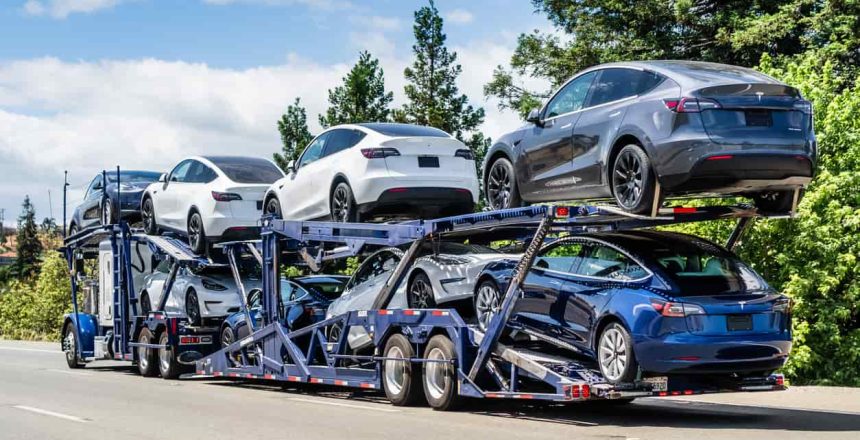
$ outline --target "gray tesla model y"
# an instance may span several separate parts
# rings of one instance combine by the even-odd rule
[[[752,197],[761,210],[783,212],[791,209],[796,190],[808,185],[814,173],[816,152],[811,103],[803,99],[798,90],[752,69],[712,63],[681,61],[642,61],[598,65],[580,72],[561,87],[542,108],[531,111],[526,125],[499,138],[486,154],[482,175],[490,208],[499,209],[534,202],[611,198],[623,209],[638,213],[647,212],[666,195],[740,195]]]

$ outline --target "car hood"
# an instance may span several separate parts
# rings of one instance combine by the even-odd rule
[[[115,194],[119,191],[121,193],[139,193],[144,191],[147,187],[154,182],[121,182],[119,185],[112,183],[108,185],[108,191]]]

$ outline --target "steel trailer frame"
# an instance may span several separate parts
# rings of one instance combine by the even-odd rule
[[[573,401],[597,398],[613,399],[729,391],[774,390],[786,389],[781,375],[753,378],[730,384],[685,377],[674,378],[664,386],[644,378],[630,384],[613,385],[606,383],[595,369],[571,359],[504,346],[499,340],[519,296],[520,287],[544,239],[551,233],[580,233],[601,230],[623,230],[719,219],[737,219],[738,223],[727,246],[735,247],[751,220],[761,217],[786,217],[790,215],[765,213],[744,205],[693,208],[681,207],[660,209],[656,216],[633,215],[614,208],[601,206],[550,206],[543,205],[394,224],[369,224],[282,220],[264,217],[261,241],[263,266],[262,327],[252,328],[252,334],[198,361],[195,374],[207,376],[311,383],[373,389],[383,389],[383,363],[401,358],[386,358],[381,349],[391,334],[402,334],[408,338],[417,355],[407,361],[418,364],[436,362],[420,354],[420,349],[435,334],[444,334],[452,341],[456,352],[452,367],[455,372],[458,395],[470,397]],[[512,280],[503,296],[500,310],[492,319],[485,334],[470,326],[452,309],[385,309],[423,243],[446,237],[472,237],[482,234],[498,235],[503,232],[512,232],[530,236],[530,241],[512,276]],[[277,304],[280,293],[280,271],[285,247],[314,269],[323,262],[358,254],[367,246],[400,246],[409,244],[409,248],[376,298],[372,310],[352,311],[289,333],[279,322]],[[362,327],[372,338],[373,354],[356,354],[349,351],[347,336],[351,327]],[[325,331],[340,325],[340,335],[332,342]],[[521,383],[539,384],[539,391],[521,389]],[[248,243],[224,243],[225,251]]]

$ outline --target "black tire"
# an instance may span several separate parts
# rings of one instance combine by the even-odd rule
[[[77,350],[78,345],[73,323],[67,323],[63,330],[63,347],[68,367],[74,369],[84,368],[85,364],[83,363],[78,355]]]
[[[409,308],[428,309],[436,308],[436,303],[432,284],[428,276],[424,272],[420,271],[412,278],[407,290],[407,302]]]
[[[69,227],[68,234],[68,236],[72,236],[78,233],[79,231],[78,227],[75,223],[71,223]]]
[[[141,213],[144,232],[149,235],[157,235],[158,231],[154,209],[154,206],[151,197],[146,197],[143,201],[141,209]]]
[[[141,315],[144,316],[148,315],[152,310],[151,301],[149,297],[148,292],[144,291],[141,294],[139,302]]]
[[[200,311],[200,307],[198,295],[194,289],[190,288],[186,293],[185,304],[185,309],[186,315],[188,319],[191,324],[196,326],[201,324],[202,319]]]
[[[137,361],[139,373],[145,377],[154,377],[158,372],[158,352],[154,349],[143,347],[137,347],[138,357],[138,361]],[[138,342],[152,344],[154,339],[151,331],[147,328],[143,328],[138,337]]]
[[[611,384],[631,383],[635,380],[639,368],[632,345],[632,338],[627,330],[620,323],[614,322],[609,324],[602,330],[597,342],[596,350],[598,365],[605,380]]]
[[[282,213],[281,207],[277,197],[271,197],[266,203],[264,214],[267,215],[271,215],[278,219],[283,218]]]
[[[506,157],[501,157],[492,162],[486,176],[484,183],[485,196],[489,207],[494,210],[501,209],[515,208],[523,205],[519,192],[513,165]]]
[[[473,300],[474,304],[475,316],[478,326],[481,331],[485,331],[494,313],[497,313],[501,302],[501,293],[496,283],[491,280],[484,280],[477,286]]]
[[[112,201],[107,197],[102,203],[100,210],[100,220],[102,225],[109,225],[115,223],[115,218],[116,218],[114,206]]]
[[[183,372],[190,370],[187,366],[180,364],[177,359],[173,347],[169,343],[169,334],[164,330],[159,337],[159,344],[167,347],[159,348],[157,352],[158,356],[158,364],[159,372],[162,378],[169,380],[178,378]]]
[[[220,345],[222,349],[230,345],[237,340],[232,328],[226,324],[222,329],[220,333]]]
[[[194,210],[188,218],[187,231],[189,245],[194,252],[199,255],[205,255],[207,250],[207,240],[201,214],[195,211]]]
[[[448,337],[440,334],[432,337],[426,346],[423,356],[425,360],[437,362],[424,362],[423,367],[423,385],[425,397],[430,406],[435,410],[444,411],[458,409],[463,403],[463,397],[458,394],[457,374],[455,364],[450,362],[439,362],[438,361],[450,361],[456,358],[454,345]]]
[[[630,144],[622,148],[615,157],[612,164],[610,180],[612,193],[617,205],[628,212],[639,214],[650,213],[653,205],[657,180],[649,158],[641,146]]]
[[[756,194],[753,198],[756,208],[763,211],[773,213],[786,213],[792,210],[793,205],[794,191],[775,191]],[[798,201],[799,203],[800,198],[799,196]]]
[[[339,222],[358,222],[357,208],[352,190],[347,183],[341,182],[333,190],[330,197],[330,214],[332,221]]]
[[[411,406],[421,403],[422,391],[421,368],[409,361],[384,360],[382,367],[383,388],[386,395],[394,406]],[[386,358],[410,359],[415,357],[414,347],[403,334],[394,334],[388,338],[383,353]]]

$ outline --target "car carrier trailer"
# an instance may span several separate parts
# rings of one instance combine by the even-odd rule
[[[194,361],[220,347],[217,336],[220,327],[192,326],[187,317],[163,312],[178,271],[182,267],[204,266],[214,264],[208,259],[194,254],[184,242],[173,237],[153,236],[133,232],[124,220],[118,223],[93,227],[66,238],[62,250],[70,271],[72,312],[64,316],[61,343],[70,368],[83,367],[85,363],[98,360],[118,360],[135,362],[142,375],[149,376],[160,375],[165,378],[174,378],[189,370]],[[145,246],[146,255],[158,261],[168,257],[172,264],[158,304],[149,313],[141,314],[135,288],[135,275],[139,276],[148,265],[140,250],[139,246]],[[86,261],[97,261],[97,283],[85,277]],[[86,281],[89,287],[83,311],[79,306],[79,281]]]
[[[625,402],[638,397],[686,395],[717,392],[785,390],[783,375],[776,374],[727,380],[701,376],[638,377],[633,383],[612,384],[605,380],[595,366],[572,357],[505,345],[500,342],[520,293],[520,288],[544,241],[551,234],[575,234],[595,231],[635,229],[721,219],[737,219],[737,226],[729,238],[728,247],[735,248],[750,220],[760,217],[786,217],[759,212],[747,206],[726,206],[691,208],[663,208],[654,216],[632,215],[613,208],[593,206],[536,206],[428,220],[388,224],[344,223],[263,219],[262,243],[236,242],[222,245],[227,255],[262,246],[263,286],[259,326],[248,320],[253,332],[196,362],[196,375],[232,378],[295,382],[383,390],[394,405],[406,405],[425,400],[436,410],[454,409],[466,398],[519,399],[567,402],[598,400]],[[455,309],[390,309],[386,308],[424,243],[444,239],[494,240],[515,236],[529,243],[514,271],[499,308],[484,333],[466,322]],[[352,311],[294,331],[287,330],[277,319],[281,266],[299,259],[312,268],[319,268],[322,262],[356,255],[369,246],[405,246],[409,248],[377,296],[371,310]],[[368,352],[354,352],[348,347],[347,336],[353,327],[361,327],[372,338],[373,348]]]

